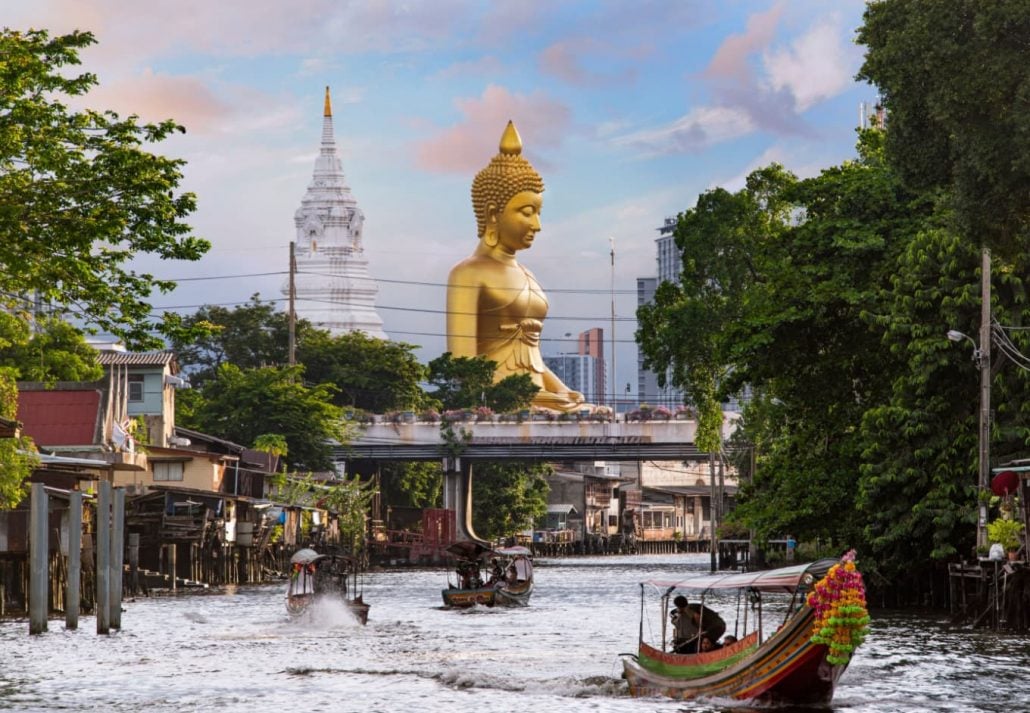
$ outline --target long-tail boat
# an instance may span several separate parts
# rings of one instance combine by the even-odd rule
[[[343,603],[361,624],[366,624],[370,607],[363,599],[363,593],[359,589],[359,576],[360,568],[358,560],[348,555],[329,553],[320,553],[310,548],[303,548],[292,555],[289,582],[286,594],[286,608],[291,617],[297,617],[308,611],[318,600],[330,598]]]
[[[473,542],[459,542],[447,549],[457,560],[456,572],[457,582],[448,582],[448,587],[441,592],[446,607],[466,608],[478,605],[490,607],[497,606],[526,606],[533,591],[533,568],[531,551],[527,547],[517,546],[492,550]],[[488,574],[484,578],[484,568]]]
[[[771,570],[742,573],[717,573],[694,576],[680,581],[650,581],[642,583],[641,622],[638,654],[623,654],[624,675],[633,696],[666,696],[677,699],[714,698],[746,700],[763,704],[828,704],[855,648],[862,642],[868,625],[863,583],[852,550],[840,560],[828,559]],[[665,614],[673,591],[704,598],[707,593],[735,591],[743,603],[743,629],[735,628],[735,641],[700,653],[675,653],[666,638]],[[661,641],[654,646],[644,641],[644,597],[649,588],[659,592],[662,609]],[[781,624],[772,629],[763,626],[763,604],[766,616],[785,611]],[[774,597],[786,600],[786,607],[772,605]],[[748,608],[754,613],[748,622]]]

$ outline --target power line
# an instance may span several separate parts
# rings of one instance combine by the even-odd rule
[[[260,277],[286,275],[288,271],[281,271],[254,273],[174,278],[158,278],[165,281],[183,282]],[[452,286],[446,283],[382,278],[374,278],[374,281],[382,283],[446,288]],[[550,288],[545,292],[560,294],[610,294],[610,290],[596,289]],[[295,274],[304,274],[328,277],[347,277],[339,274],[319,272],[304,270],[298,270]],[[637,295],[637,290],[616,290],[614,294],[627,295]],[[525,289],[520,287],[506,288],[500,287],[493,289],[519,291]],[[473,288],[478,287],[473,285],[453,285],[454,287]]]
[[[159,310],[199,309],[205,307],[223,307],[249,304],[250,300],[240,301],[187,305],[152,306],[152,314]],[[388,306],[390,305],[376,305],[376,309],[434,314],[448,314],[448,310],[439,310],[423,308]],[[597,322],[609,319],[608,317],[548,315],[546,320],[576,321]],[[325,300],[299,297],[298,301],[335,305],[345,305],[349,302],[337,300]],[[615,321],[636,323],[636,317],[618,317]],[[287,301],[286,297],[262,300],[266,303]],[[467,316],[474,316],[479,313],[467,312],[455,313]]]

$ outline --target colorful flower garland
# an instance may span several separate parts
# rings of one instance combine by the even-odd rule
[[[850,550],[842,558],[840,563],[832,566],[824,578],[817,582],[808,597],[808,605],[816,612],[811,641],[817,644],[825,644],[830,648],[826,661],[837,666],[847,664],[855,648],[861,644],[867,634],[869,618],[866,606],[863,579],[855,564],[856,551]]]

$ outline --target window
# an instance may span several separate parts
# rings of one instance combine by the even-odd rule
[[[152,461],[154,481],[183,481],[184,464],[180,461]]]
[[[128,378],[128,400],[131,402],[140,402],[144,400],[144,375],[130,375]]]

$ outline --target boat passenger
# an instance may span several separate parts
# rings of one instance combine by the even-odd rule
[[[717,612],[706,606],[699,604],[690,605],[691,612],[694,618],[695,623],[702,637],[706,637],[712,642],[717,642],[722,637],[726,630],[726,623]]]
[[[697,643],[698,629],[694,615],[685,596],[679,595],[673,599],[674,608],[670,613],[670,617],[674,626],[673,647],[674,652],[683,654],[697,652]]]
[[[722,640],[720,646],[728,646],[737,642],[738,640],[736,636],[730,635],[726,635]]]

